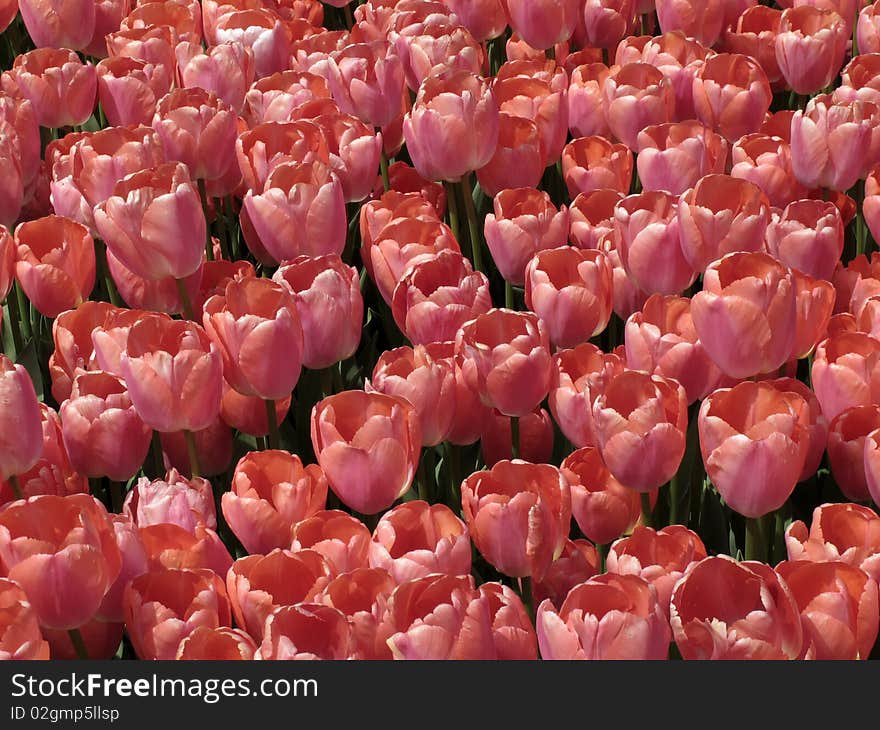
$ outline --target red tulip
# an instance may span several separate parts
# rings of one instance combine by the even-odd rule
[[[507,27],[507,18],[502,0],[446,0],[445,3],[458,19],[461,24],[465,26],[476,39],[481,42],[487,40],[493,39],[501,35]]]
[[[346,391],[326,398],[317,404],[312,412],[311,423],[312,442],[318,461],[326,475],[331,489],[348,506],[364,514],[374,514],[388,507],[408,490],[414,476],[422,441],[419,421],[414,408],[404,399],[379,393],[367,393],[360,391]]]
[[[257,77],[263,77],[288,67],[291,47],[291,38],[290,31],[279,16],[268,9],[261,8],[249,9],[224,15],[217,20],[214,30],[217,44],[232,42],[238,42],[253,52],[255,73]]]
[[[553,560],[561,553],[568,531],[571,515],[570,491],[567,481],[557,468],[547,464],[537,465],[518,460],[499,462],[488,471],[475,472],[461,484],[463,513],[474,543],[484,558],[500,572],[515,577],[531,576],[540,581]]]
[[[403,112],[404,70],[400,56],[385,43],[379,41],[371,43],[353,43],[328,57],[327,85],[343,112],[355,115],[373,127],[382,127],[388,124]]]
[[[764,5],[753,4],[742,12],[734,15],[732,23],[728,24],[723,38],[725,49],[731,52],[753,57],[764,70],[772,89],[778,88],[783,77],[776,57],[776,38],[779,32],[782,10]]]
[[[880,405],[863,405],[848,408],[837,415],[829,424],[827,438],[827,448],[829,465],[836,484],[847,498],[853,501],[866,501],[871,499],[870,485],[874,483],[874,447],[873,432],[880,427]]]
[[[707,353],[724,373],[735,378],[744,378],[777,370],[790,357],[795,341],[796,308],[797,302],[794,282],[790,270],[768,255],[761,253],[732,253],[709,265],[704,274],[703,289],[692,298],[691,312],[697,333]]]
[[[15,581],[5,578],[0,578],[0,660],[48,660],[50,655],[49,645],[43,638],[35,611],[24,591]]]
[[[701,452],[708,476],[730,507],[746,517],[755,518],[778,509],[790,495],[800,477],[809,448],[809,408],[802,396],[793,391],[783,392],[766,383],[746,381],[734,387],[717,390],[702,403],[698,420]]]
[[[346,616],[334,608],[318,604],[301,603],[296,605],[276,608],[266,620],[263,633],[263,640],[256,657],[265,660],[339,660],[347,658],[351,652],[353,641],[351,626]]]
[[[795,659],[800,655],[803,637],[797,604],[784,580],[768,566],[757,562],[738,562],[726,556],[712,556],[704,559],[690,570],[676,586],[671,599],[670,620],[675,641],[683,659]]]
[[[566,540],[562,554],[551,565],[542,581],[532,583],[532,591],[533,601],[538,605],[548,598],[555,607],[560,607],[571,589],[598,574],[599,564],[599,557],[595,547],[587,540]]]
[[[666,658],[669,650],[670,630],[655,591],[650,585],[637,576],[607,574],[594,577],[572,589],[558,612],[547,599],[538,608],[536,622],[541,655],[544,660],[628,659],[657,660]]]
[[[859,51],[864,54],[880,52],[880,17],[878,14],[880,7],[875,3],[864,6],[859,12],[857,23],[857,43]]]
[[[42,0],[20,0],[19,5],[27,32],[36,47],[69,48],[75,50],[83,50],[89,43],[95,28],[95,3],[90,0],[86,2],[61,3]]]
[[[192,432],[200,473],[204,476],[216,476],[225,473],[231,462],[233,449],[233,430],[217,415],[206,428]],[[159,436],[163,455],[163,461],[166,468],[175,468],[189,474],[193,470],[186,435],[182,432],[160,432]],[[261,402],[263,415],[266,413],[265,402]]]
[[[200,626],[180,641],[175,659],[180,660],[252,660],[257,647],[252,638],[242,630],[225,627],[211,628],[204,626]]]
[[[461,71],[480,75],[486,58],[482,47],[465,27],[433,14],[429,14],[422,23],[400,23],[400,31],[394,35],[394,47],[402,62],[407,85],[412,92],[417,92],[424,81],[444,73]],[[387,45],[381,39],[377,39],[381,46]]]
[[[151,571],[133,579],[126,589],[124,598],[126,630],[140,659],[174,659],[180,642],[200,627],[212,629],[230,626],[231,614],[229,602],[222,579],[212,572],[205,570],[160,569]]]
[[[548,335],[542,321],[533,314],[516,312],[504,309],[493,309],[462,326],[457,333],[455,348],[455,363],[468,387],[480,396],[482,402],[508,416],[515,417],[523,416],[533,411],[548,393],[551,373]]]
[[[539,185],[545,166],[546,159],[542,149],[538,126],[532,120],[502,112],[499,116],[499,130],[498,143],[490,160],[476,171],[478,182],[486,194],[494,197],[506,189],[524,187],[533,188]]]
[[[175,47],[176,65],[184,88],[202,88],[215,94],[238,112],[242,109],[246,92],[254,81],[255,73],[253,51],[239,42],[230,41],[204,49],[200,43],[182,42]]]
[[[306,549],[315,551],[325,557],[331,569],[331,575],[335,577],[349,572],[368,567],[368,555],[371,536],[363,522],[347,513],[337,510],[322,510],[299,522],[293,526],[291,549],[297,551]]]
[[[819,341],[825,338],[829,321],[834,307],[836,292],[832,284],[824,279],[816,279],[796,269],[792,269],[792,277],[795,285],[796,307],[795,340],[791,355],[797,359],[807,357],[814,349]]]

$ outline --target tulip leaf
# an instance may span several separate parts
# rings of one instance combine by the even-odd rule
[[[22,351],[15,361],[22,365],[27,371],[31,378],[38,398],[41,402],[45,400],[44,384],[37,347],[35,339],[31,338],[24,347]]]

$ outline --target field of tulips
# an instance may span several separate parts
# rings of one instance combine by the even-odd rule
[[[865,659],[880,655],[880,249],[880,0],[414,0],[0,0],[0,302],[0,659]]]

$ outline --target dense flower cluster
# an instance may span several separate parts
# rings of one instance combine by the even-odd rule
[[[880,4],[855,0],[490,0],[0,0],[0,302],[0,659],[867,659],[876,651],[880,603],[880,431]]]

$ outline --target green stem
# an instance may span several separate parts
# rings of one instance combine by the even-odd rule
[[[110,301],[114,306],[119,307],[125,306],[124,305],[109,271],[106,250],[106,244],[100,239],[95,239],[96,261],[98,275],[104,280]]]
[[[669,486],[670,516],[669,514],[670,525],[674,525],[678,524],[679,518],[679,505],[681,497],[678,473],[677,473],[670,479]]]
[[[505,280],[505,307],[512,310],[516,309],[515,304],[513,287],[509,281]]]
[[[520,426],[519,417],[511,417],[510,419],[511,433],[512,459],[520,459]]]
[[[609,544],[596,544],[595,546],[599,560],[598,569],[600,574],[607,572],[606,566],[607,562],[607,557],[609,549]]]
[[[270,449],[280,449],[280,437],[274,400],[266,399],[265,404],[268,428],[268,443]]]
[[[746,518],[746,525],[745,556],[746,560],[753,560],[762,562],[766,562],[767,556],[767,545],[764,533],[763,517],[756,518]]]
[[[449,442],[444,443],[446,459],[448,465],[449,487],[449,497],[450,505],[454,509],[461,504],[461,500],[459,488],[461,477],[459,447]]]
[[[191,478],[195,478],[201,476],[201,471],[200,467],[197,447],[194,433],[189,430],[184,430],[183,432],[186,443],[191,469]]]
[[[380,158],[380,170],[384,191],[387,192],[390,190],[389,165],[387,156],[383,148]]]
[[[237,260],[241,257],[239,256],[240,246],[240,238],[238,222],[232,195],[227,195],[224,201],[224,215],[227,227],[229,238],[230,251],[232,260]]]
[[[68,630],[68,634],[76,653],[78,659],[83,660],[88,660],[89,658],[85,643],[78,628],[73,628]]]
[[[18,313],[18,317],[21,329],[21,334],[24,341],[30,340],[32,333],[29,314],[29,302],[27,301],[20,283],[16,281],[14,285],[15,295],[17,301]]]
[[[458,205],[455,187],[452,183],[446,182],[445,185],[447,196],[447,208],[449,216],[450,227],[456,240],[461,244],[461,236]]]
[[[9,478],[9,482],[12,492],[16,499],[25,499],[19,483],[17,475],[12,474]]]
[[[19,360],[23,347],[23,343],[21,331],[20,316],[18,305],[17,296],[7,296],[6,302],[8,309],[9,326],[15,350],[15,361]]]
[[[458,186],[464,202],[468,222],[468,226],[471,243],[474,269],[481,272],[484,271],[482,260],[482,238],[477,219],[477,216],[472,195],[472,191],[468,182],[469,174],[460,180],[456,185]]]
[[[206,181],[200,178],[197,182],[199,192],[205,220],[206,234],[206,240],[205,244],[207,260],[213,261],[213,247],[210,222],[209,221],[209,214],[208,199],[206,185]]]
[[[184,315],[187,320],[195,321],[195,316],[192,302],[183,279],[175,279],[176,285]]]
[[[426,502],[429,502],[428,486],[426,474],[424,451],[421,455],[417,469],[416,482],[416,489],[419,499]]]
[[[653,527],[653,513],[650,501],[650,493],[646,492],[640,492],[642,524],[646,527]]]

